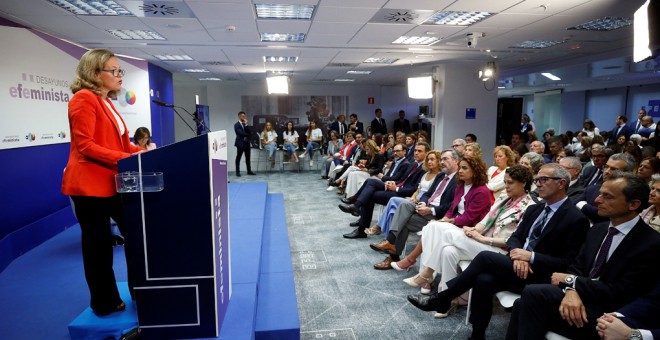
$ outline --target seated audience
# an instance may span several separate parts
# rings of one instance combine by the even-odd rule
[[[152,150],[157,148],[156,144],[152,142],[150,132],[148,128],[144,127],[140,127],[135,130],[132,144],[139,147],[143,148],[147,150]]]
[[[479,159],[483,159],[483,157],[482,150],[478,142],[472,142],[474,143],[469,143],[465,146],[463,155],[472,156]]]
[[[319,148],[323,139],[323,135],[321,129],[317,127],[317,124],[315,120],[309,122],[309,127],[306,133],[307,145],[304,152],[300,156],[300,158],[305,158],[309,153],[310,161],[310,167],[313,166],[313,154],[315,150]]]
[[[652,228],[659,232],[660,232],[660,174],[654,174],[652,178],[648,204],[649,202],[650,206],[648,208],[643,210],[640,214],[641,219],[646,223]]]
[[[466,226],[461,229],[452,224],[440,222],[430,222],[422,231],[421,239],[416,248],[404,260],[391,264],[394,269],[405,269],[414,263],[417,256],[422,255],[422,264],[420,273],[415,277],[403,281],[417,287],[420,282],[431,282],[434,272],[442,276],[438,290],[445,290],[446,282],[458,276],[457,268],[459,261],[466,260],[471,261],[480,251],[490,251],[506,254],[506,241],[516,229],[525,209],[534,202],[528,194],[533,178],[531,172],[523,166],[518,165],[507,168],[505,177],[506,195],[499,196],[487,215],[477,224],[473,227]],[[447,317],[447,313],[435,317]]]
[[[298,145],[299,135],[297,131],[295,131],[293,122],[289,121],[287,124],[286,129],[283,133],[283,147],[286,152],[288,158],[284,161],[290,161],[292,155],[296,162],[300,161],[299,160],[296,151],[298,149]]]
[[[651,293],[637,299],[614,312],[607,313],[597,319],[597,331],[601,339],[621,340],[636,339],[660,339],[660,312],[660,282]]]
[[[339,134],[334,130],[330,130],[330,139],[328,143],[327,150],[326,154],[323,160],[323,163],[321,167],[321,179],[327,178],[330,170],[331,165],[334,163],[335,155],[338,155],[344,144],[342,139],[339,139]],[[349,141],[350,136],[345,138]]]
[[[647,157],[641,161],[637,170],[637,174],[640,175],[651,187],[652,181],[652,176],[655,174],[660,174],[660,160],[654,157]]]
[[[268,154],[268,161],[271,162],[271,168],[274,167],[275,159],[275,153],[278,147],[277,142],[278,137],[276,132],[273,128],[271,122],[266,122],[266,123],[260,137],[262,147],[267,150]]]

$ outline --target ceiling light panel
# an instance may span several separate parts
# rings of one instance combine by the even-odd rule
[[[392,44],[413,45],[431,45],[436,43],[441,40],[437,37],[429,36],[402,36],[392,42]]]
[[[183,72],[190,73],[210,73],[210,71],[206,69],[184,69]]]
[[[264,62],[297,62],[298,58],[297,56],[264,56],[263,59]]]
[[[305,33],[261,33],[261,41],[264,42],[303,42],[305,38]]]
[[[512,48],[533,49],[540,49],[549,47],[557,45],[566,42],[564,41],[524,41],[520,43],[509,47]]]
[[[107,32],[123,40],[167,40],[163,36],[156,32],[143,30],[136,30],[114,29],[108,29]]]
[[[279,4],[255,4],[256,13],[258,19],[292,20],[311,20],[316,6],[310,5]]]
[[[599,19],[593,20],[573,27],[569,27],[568,30],[578,30],[601,31],[608,31],[631,25],[634,20],[620,17],[604,17]]]
[[[349,74],[366,75],[373,73],[373,71],[369,70],[350,70],[345,73]]]
[[[355,80],[356,79],[344,78],[337,78],[339,79],[334,79],[335,82],[354,82]]]
[[[561,78],[560,78],[555,75],[551,73],[541,73],[543,76],[551,80],[556,81],[561,80]]]
[[[47,0],[55,5],[73,13],[77,15],[113,16],[134,16],[132,13],[114,1],[110,0]]]
[[[436,13],[423,23],[426,24],[447,25],[458,26],[468,26],[479,22],[492,15],[492,13],[486,12],[477,12],[455,11],[442,11]]]
[[[154,55],[154,57],[155,57],[162,61],[191,61],[194,59],[193,58],[187,55],[176,55],[165,54],[161,55]]]
[[[204,78],[197,78],[201,81],[221,81],[221,78],[213,77],[208,77]]]
[[[366,63],[383,64],[392,64],[400,59],[396,58],[392,58],[376,57],[371,57],[373,58],[368,58],[362,62]]]

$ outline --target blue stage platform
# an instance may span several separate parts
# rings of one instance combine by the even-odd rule
[[[279,194],[268,194],[268,183],[230,183],[229,188],[229,213],[231,233],[232,295],[219,337],[214,339],[300,339],[300,329],[283,196]],[[134,327],[137,322],[135,306],[126,295],[127,291],[125,282],[118,283],[122,297],[127,303],[127,311],[98,318],[89,308],[85,309],[87,294],[82,275],[83,271],[79,247],[80,228],[76,225],[15,260],[0,276],[0,303],[13,312],[0,319],[0,339],[35,338],[67,339],[70,334],[71,339],[101,339],[107,336],[117,337]],[[115,269],[119,281],[125,280],[123,250],[115,247]],[[49,280],[35,280],[39,275],[50,276]],[[69,322],[69,334],[65,335],[67,324]],[[59,310],[54,306],[67,306]],[[37,284],[44,286],[38,289]]]

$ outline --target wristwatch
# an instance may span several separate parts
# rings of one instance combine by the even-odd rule
[[[641,332],[637,329],[632,329],[631,331],[630,340],[642,340],[643,338]]]
[[[573,275],[570,275],[565,277],[564,281],[559,283],[559,287],[566,291],[566,289],[575,290],[575,283],[577,276]]]

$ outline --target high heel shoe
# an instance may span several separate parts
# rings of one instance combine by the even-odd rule
[[[416,262],[416,260],[409,260],[406,256],[404,259],[397,262],[392,262],[391,267],[396,270],[399,271],[404,271],[402,270],[410,271],[412,267]]]
[[[381,228],[377,225],[375,225],[371,227],[366,229],[365,232],[368,235],[380,235],[381,233]]]
[[[403,280],[403,282],[411,286],[416,288],[419,287],[425,283],[429,283],[434,279],[432,278],[428,278],[424,277],[420,274],[418,274],[414,276]]]
[[[442,313],[441,312],[437,312],[434,314],[434,318],[439,319],[445,318],[455,311],[456,311],[457,307],[458,309],[459,303],[457,299],[453,299],[455,300],[452,300],[449,308],[446,312]]]

